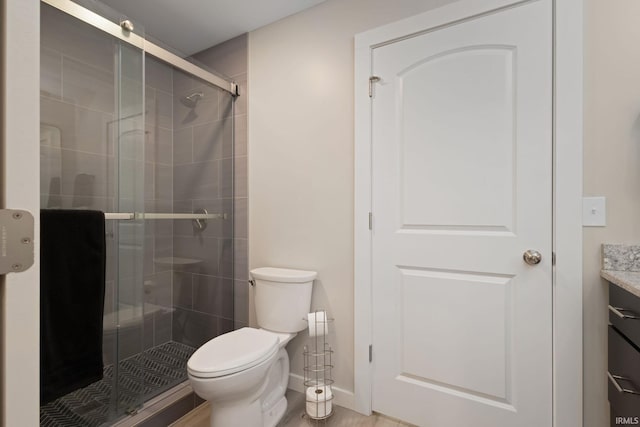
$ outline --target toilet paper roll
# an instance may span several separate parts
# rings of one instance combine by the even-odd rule
[[[324,418],[331,414],[332,410],[332,391],[330,386],[316,386],[314,387],[308,387],[306,391],[306,413],[313,419],[319,419]]]
[[[325,311],[318,311],[309,313],[308,314],[309,336],[312,337],[320,336],[324,336],[328,334],[328,319]]]

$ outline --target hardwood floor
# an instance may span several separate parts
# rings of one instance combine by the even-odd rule
[[[309,419],[305,413],[305,399],[303,394],[288,389],[286,396],[288,401],[288,407],[286,412],[278,427],[307,427],[311,426],[346,427],[409,427],[412,425],[399,422],[395,420],[376,414],[369,416],[362,415],[348,409],[337,406],[334,407],[334,413],[329,419],[318,421]],[[210,409],[208,403],[204,403],[174,423],[169,427],[209,427],[209,415]]]

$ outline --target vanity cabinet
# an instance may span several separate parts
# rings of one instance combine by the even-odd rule
[[[608,338],[608,395],[611,411],[611,426],[630,425],[640,425],[640,297],[629,292],[612,282],[609,286],[609,317]]]

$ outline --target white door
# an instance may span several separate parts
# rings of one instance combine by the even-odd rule
[[[375,85],[372,103],[373,317],[373,410],[426,427],[462,426],[485,427],[547,427],[552,425],[552,12],[550,0],[537,0],[459,22],[373,49],[372,75],[381,78]],[[541,253],[541,263],[530,265],[522,257],[527,249]]]

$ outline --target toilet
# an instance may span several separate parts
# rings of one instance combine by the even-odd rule
[[[219,336],[207,342],[192,355],[187,364],[188,376],[195,393],[211,403],[211,427],[274,427],[281,419],[287,408],[286,392],[289,376],[289,358],[284,346],[300,331],[307,328],[306,316],[310,309],[312,285],[317,273],[313,271],[306,271],[267,267],[251,270],[254,287],[254,298],[258,328],[245,327]]]

